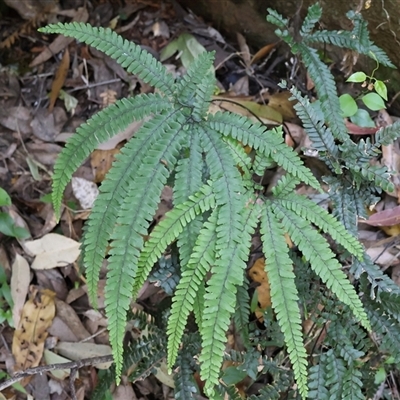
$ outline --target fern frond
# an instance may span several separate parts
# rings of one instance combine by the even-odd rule
[[[302,38],[306,44],[315,43],[323,43],[332,44],[339,47],[349,49],[369,57],[388,67],[396,68],[384,51],[375,45],[369,38],[369,34],[367,28],[367,22],[362,18],[361,14],[350,10],[346,15],[354,24],[352,31],[335,31],[319,30]]]
[[[230,136],[264,154],[267,158],[271,158],[288,172],[297,177],[314,188],[320,190],[320,185],[309,169],[305,167],[301,160],[295,152],[285,144],[282,135],[282,128],[268,130],[259,123],[253,123],[246,118],[228,112],[222,113],[218,112],[208,118],[208,124],[216,131],[225,136]]]
[[[307,14],[303,22],[300,32],[301,36],[304,37],[308,35],[314,28],[315,26],[319,21],[322,15],[322,9],[320,5],[319,4],[315,4],[310,6],[309,6]]]
[[[355,400],[364,400],[365,396],[362,391],[363,386],[363,382],[361,381],[362,375],[360,371],[354,368],[350,368],[346,373],[344,377],[342,393],[342,399]]]
[[[195,399],[196,395],[200,395],[198,387],[193,377],[193,372],[191,366],[193,360],[191,355],[184,346],[177,359],[176,365],[177,363],[178,372],[174,374],[174,381],[175,385],[174,392],[174,399],[178,400],[182,400]]]
[[[308,386],[310,390],[308,395],[309,399],[322,400],[331,400],[326,384],[327,377],[325,368],[326,368],[327,359],[326,354],[322,354],[319,361],[317,365],[312,366],[309,371],[309,382]]]
[[[251,164],[251,159],[244,149],[242,145],[235,140],[230,138],[225,137],[224,140],[225,143],[229,149],[232,157],[237,166],[239,167],[242,173],[242,179],[246,182],[247,180],[247,186],[252,187],[254,186],[254,182],[251,181],[252,177]]]
[[[240,195],[246,192],[239,171],[233,161],[229,151],[217,132],[208,129],[202,126],[203,129],[199,130],[203,150],[205,154],[206,162],[210,172],[211,179],[215,182],[214,188],[216,196],[217,204],[222,204],[231,203],[236,213],[240,211]]]
[[[249,285],[247,279],[245,277],[242,285],[237,288],[236,301],[236,306],[235,310],[234,317],[235,328],[237,332],[240,332],[243,342],[246,348],[250,348],[249,331],[250,305],[250,297],[248,291],[248,287]]]
[[[315,88],[318,94],[322,111],[331,131],[335,138],[343,142],[347,142],[349,139],[342,115],[341,111],[335,83],[333,76],[326,65],[321,61],[318,55],[317,50],[306,46],[305,44],[300,43],[296,45],[296,47],[301,55],[303,63],[304,63],[311,78],[315,84]]]
[[[176,99],[178,103],[190,109],[191,117],[198,122],[202,120],[207,113],[212,95],[216,84],[215,74],[213,68],[213,64],[215,52],[204,52],[199,55],[197,59],[193,61],[185,75],[179,80],[177,87],[177,94]]]
[[[378,130],[374,137],[375,141],[374,140],[374,145],[379,147],[382,146],[387,146],[389,145],[400,136],[400,121],[395,121],[392,125],[383,127]]]
[[[335,139],[330,129],[324,125],[324,118],[321,119],[317,113],[314,106],[310,103],[308,99],[302,96],[300,92],[293,86],[290,90],[293,96],[298,102],[293,106],[296,111],[298,117],[302,120],[303,126],[312,142],[313,148],[321,152],[327,152],[327,157],[323,159],[329,164],[331,164],[331,168],[336,172],[340,173],[339,162],[338,163],[339,148],[335,143]]]
[[[355,316],[366,329],[370,330],[370,323],[360,300],[354,288],[347,277],[341,269],[341,266],[330,249],[325,239],[309,226],[309,222],[305,220],[283,207],[278,203],[273,203],[273,208],[274,212],[282,221],[285,229],[289,234],[292,240],[299,248],[304,256],[310,263],[311,267],[332,292],[336,294],[340,301],[350,306]]]
[[[198,191],[202,185],[202,165],[203,161],[199,135],[195,134],[191,134],[189,141],[189,146],[187,150],[187,156],[182,157],[178,162],[176,169],[173,200],[175,205],[182,203],[188,199],[190,195],[192,195]]]
[[[196,295],[194,300],[193,307],[193,311],[196,323],[200,331],[202,329],[202,325],[204,310],[204,298],[206,291],[205,287],[205,283],[203,280],[198,287]]]
[[[156,261],[159,259],[166,249],[182,232],[184,227],[198,216],[215,207],[215,199],[211,186],[204,185],[199,192],[192,196],[185,202],[177,205],[170,211],[165,214],[165,217],[153,230],[141,253],[138,263],[138,271],[135,280],[135,286],[133,292],[135,296],[136,289],[141,287],[146,279]]]
[[[228,328],[231,315],[234,313],[237,287],[243,283],[243,277],[251,241],[251,236],[255,231],[259,210],[258,204],[253,199],[246,207],[237,209],[235,208],[242,203],[232,201],[220,207],[217,222],[217,239],[216,246],[217,258],[211,270],[212,275],[208,282],[205,298],[205,306],[201,330],[202,340],[202,351],[199,359],[201,363],[201,377],[205,384],[205,392],[211,396],[214,391],[213,387],[217,384],[226,341],[226,332]]]
[[[116,368],[117,380],[120,376],[123,350],[122,344],[125,332],[126,314],[132,296],[132,289],[135,296],[144,281],[143,276],[137,272],[137,263],[143,244],[143,236],[147,234],[147,228],[157,208],[159,199],[169,173],[164,163],[169,166],[174,166],[185,134],[182,128],[181,122],[171,119],[163,129],[163,136],[158,142],[148,153],[137,173],[137,177],[130,182],[125,196],[120,206],[115,228],[112,234],[112,239],[106,285],[105,298],[106,314],[108,318],[108,325]]]
[[[373,165],[369,164],[362,164],[353,169],[355,171],[359,170],[359,171],[364,178],[366,178],[373,184],[377,187],[379,187],[386,191],[390,192],[394,192],[394,184],[389,180],[390,176],[386,166]],[[356,167],[355,165],[352,166]]]
[[[388,275],[384,274],[379,266],[373,263],[369,255],[365,254],[362,261],[358,260],[354,260],[353,264],[350,270],[357,280],[365,273],[371,285],[371,291],[370,298],[375,299],[377,295],[379,297],[380,293],[385,292],[398,296],[400,296],[400,288]],[[375,289],[377,289],[377,293],[375,295]]]
[[[283,16],[273,9],[269,8],[268,7],[267,12],[268,10],[267,21],[277,26],[282,29],[287,27],[288,23],[288,19],[284,18]]]
[[[264,253],[266,258],[266,269],[271,289],[271,296],[272,306],[275,311],[279,325],[282,330],[297,384],[300,392],[303,398],[307,397],[308,390],[307,385],[307,354],[304,347],[300,314],[298,303],[298,293],[295,284],[295,276],[293,270],[293,264],[288,254],[288,248],[284,237],[285,231],[272,212],[269,202],[263,208],[261,220],[261,229]]]
[[[176,168],[174,191],[174,204],[178,204],[182,203],[199,190],[202,185],[202,170],[203,160],[201,150],[199,135],[192,134],[189,140],[189,146],[187,150],[187,156],[180,159]],[[189,259],[202,224],[203,217],[199,216],[188,225],[183,230],[178,239],[178,243],[181,265],[185,266]]]
[[[358,240],[346,230],[342,223],[341,223],[324,209],[312,201],[303,196],[292,193],[283,197],[278,196],[276,200],[285,208],[292,211],[306,220],[310,221],[326,233],[328,233],[336,242],[340,244],[353,255],[360,259],[363,259],[364,249]]]
[[[175,362],[189,313],[191,312],[198,293],[198,290],[202,283],[207,273],[215,261],[215,248],[217,219],[218,213],[214,211],[201,230],[189,260],[182,270],[181,275],[181,279],[176,289],[167,328],[168,342],[168,365],[171,369]]]
[[[52,197],[53,203],[57,218],[60,218],[60,211],[63,194],[66,186],[75,171],[98,145],[125,129],[128,125],[134,121],[143,119],[147,115],[158,113],[164,109],[172,109],[166,99],[156,94],[144,95],[134,97],[120,100],[96,114],[78,128],[76,132],[67,142],[66,146],[57,159],[54,168]]]
[[[377,342],[379,343],[379,347],[395,359],[393,363],[400,364],[400,349],[398,345],[400,338],[400,330],[399,321],[394,317],[386,312],[385,307],[379,302],[366,298],[365,303],[366,310],[376,337]]]
[[[72,37],[93,47],[114,59],[127,71],[136,75],[145,82],[161,91],[169,96],[173,95],[173,89],[174,85],[173,76],[167,72],[166,68],[149,53],[136,44],[125,39],[109,28],[98,27],[94,27],[89,24],[78,22],[51,24],[38,30],[44,33],[57,33],[68,37]]]
[[[92,303],[96,305],[97,297],[99,274],[106,252],[107,246],[116,223],[118,210],[127,193],[127,189],[136,176],[138,170],[142,164],[152,146],[160,140],[164,140],[163,127],[177,112],[172,110],[156,116],[151,120],[146,122],[136,134],[121,150],[120,154],[116,155],[116,160],[105,179],[100,187],[100,193],[97,198],[86,225],[83,239],[84,247],[84,264],[86,269],[86,273],[89,297]]]
[[[286,174],[281,177],[276,185],[272,188],[272,192],[275,196],[284,197],[292,193],[296,187],[300,182],[298,178],[293,176],[289,174]]]
[[[341,400],[343,387],[342,383],[344,379],[347,370],[342,359],[335,356],[334,352],[331,348],[326,354],[326,358],[327,358],[325,367],[326,371],[326,384],[329,389],[329,400]]]

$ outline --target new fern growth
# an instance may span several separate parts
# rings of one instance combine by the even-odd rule
[[[273,11],[268,18],[280,27],[279,34],[301,57],[315,83],[320,105],[312,105],[293,87],[292,94],[298,101],[296,109],[321,157],[334,172],[343,175],[332,195],[336,205],[336,218],[305,197],[293,192],[300,182],[321,191],[320,184],[296,153],[284,143],[280,127],[270,130],[258,123],[228,112],[208,114],[209,104],[216,84],[212,69],[214,54],[204,52],[190,66],[186,74],[176,81],[159,62],[139,46],[124,39],[111,30],[80,23],[52,24],[40,30],[46,33],[56,33],[75,38],[109,55],[127,70],[157,89],[157,93],[122,99],[95,115],[79,128],[69,141],[56,162],[52,193],[55,210],[59,217],[64,189],[77,168],[98,145],[124,129],[134,121],[146,119],[140,129],[121,151],[103,183],[87,223],[83,240],[84,259],[90,298],[95,305],[100,269],[109,245],[105,303],[117,381],[123,365],[123,340],[129,306],[150,274],[153,266],[172,243],[176,242],[180,256],[180,279],[175,290],[168,326],[168,365],[171,369],[176,363],[189,314],[194,313],[201,337],[200,371],[206,394],[212,397],[219,380],[228,327],[235,311],[237,298],[246,299],[243,286],[252,235],[260,224],[273,307],[285,341],[300,394],[305,399],[308,393],[307,354],[303,341],[302,322],[295,272],[285,237],[288,233],[316,275],[337,298],[347,307],[366,330],[371,330],[370,321],[361,300],[324,236],[328,233],[358,264],[357,271],[367,271],[372,282],[376,277],[370,271],[378,272],[374,265],[365,261],[363,248],[355,237],[356,214],[364,215],[362,208],[373,192],[371,185],[389,189],[388,172],[368,164],[364,154],[375,154],[378,146],[398,137],[398,129],[386,128],[380,131],[378,143],[354,144],[346,132],[332,75],[309,44],[320,41],[346,46],[368,55],[372,54],[382,63],[390,64],[385,55],[370,42],[358,15],[351,16],[358,34],[364,35],[359,42],[353,40],[353,32],[345,35],[312,31],[320,16],[319,6],[313,6],[302,28],[303,41],[296,44],[287,29],[287,21]],[[157,207],[162,190],[169,177],[173,177],[174,207],[152,231],[148,240],[144,240]],[[251,177],[271,165],[278,165],[287,172],[268,197]],[[242,146],[250,146],[257,155],[251,158]],[[380,280],[377,284],[384,291],[388,286]]]

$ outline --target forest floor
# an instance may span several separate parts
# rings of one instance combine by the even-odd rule
[[[136,123],[126,131],[100,146],[77,171],[65,194],[61,221],[57,222],[50,200],[52,170],[56,159],[66,141],[78,127],[95,113],[123,97],[152,91],[148,85],[127,73],[115,62],[98,51],[70,39],[37,33],[37,28],[56,21],[81,21],[114,29],[126,38],[139,44],[164,63],[175,76],[180,76],[185,69],[183,65],[205,49],[216,51],[215,70],[219,87],[218,97],[235,101],[215,105],[219,108],[259,118],[271,127],[284,122],[286,143],[299,150],[309,144],[309,139],[300,125],[287,92],[282,92],[278,86],[280,79],[290,79],[312,95],[313,83],[290,56],[280,51],[275,38],[266,38],[265,47],[259,49],[251,48],[244,37],[238,33],[236,42],[229,42],[220,32],[174,2],[153,0],[87,1],[82,0],[44,1],[27,0],[23,2],[11,2],[16,9],[9,8],[1,0],[0,49],[0,186],[11,197],[11,204],[2,204],[0,218],[0,382],[7,380],[15,371],[65,362],[76,362],[71,369],[43,370],[3,390],[0,399],[32,398],[44,400],[87,399],[99,381],[99,371],[109,368],[109,363],[85,365],[80,368],[79,360],[110,355],[107,321],[104,315],[104,279],[100,280],[99,309],[93,309],[88,300],[85,279],[81,269],[79,244],[84,226],[98,189],[119,150],[140,126]],[[386,211],[379,223],[360,223],[359,235],[371,257],[400,285],[399,242],[400,233],[398,199],[382,193],[382,199],[374,211]],[[173,390],[168,379],[160,379],[151,374],[131,382],[124,380],[120,386],[110,388],[114,400],[173,398]],[[162,283],[156,280],[146,282],[135,307],[149,313],[168,297]],[[154,219],[156,224],[172,206],[172,190],[166,186]],[[33,314],[38,303],[42,310],[37,321],[21,330],[21,319]],[[385,150],[393,165],[400,165],[398,143]],[[372,117],[390,124],[396,117],[383,110]],[[320,165],[309,158],[308,165],[318,176],[323,174]],[[304,186],[298,190],[313,196],[313,190]],[[35,343],[30,343],[34,331],[41,332]],[[332,70],[341,76],[340,65],[332,65]],[[267,178],[272,182],[276,181],[279,170]],[[352,133],[366,136],[369,132],[361,129]],[[179,38],[172,48],[167,45]],[[2,190],[0,202],[6,197]]]

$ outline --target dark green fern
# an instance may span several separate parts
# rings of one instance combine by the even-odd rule
[[[250,352],[250,330],[244,327],[250,314],[245,280],[245,273],[253,235],[260,225],[273,306],[301,398],[328,398],[339,375],[343,382],[343,398],[359,398],[361,391],[361,374],[357,362],[363,351],[350,343],[338,354],[331,351],[320,356],[320,363],[312,367],[308,375],[309,359],[304,343],[302,324],[304,294],[299,291],[293,257],[285,240],[287,233],[302,255],[302,265],[309,264],[312,279],[320,280],[328,292],[337,299],[334,304],[349,310],[348,315],[366,331],[379,328],[384,349],[399,335],[392,323],[382,324],[383,311],[377,304],[362,300],[344,271],[337,255],[330,247],[327,234],[353,262],[352,271],[357,278],[366,274],[373,290],[389,293],[392,283],[368,259],[356,237],[356,219],[377,189],[391,190],[388,171],[370,164],[370,158],[379,153],[379,147],[390,142],[400,135],[399,124],[378,131],[376,142],[353,142],[347,132],[341,113],[334,79],[328,67],[319,59],[317,51],[308,45],[315,43],[334,43],[370,56],[383,64],[391,65],[385,54],[370,41],[365,24],[357,14],[350,14],[355,29],[340,36],[337,32],[313,31],[321,15],[320,6],[312,6],[300,31],[301,41],[297,43],[289,32],[288,21],[272,10],[267,18],[279,27],[278,33],[301,58],[315,84],[319,101],[313,105],[294,88],[290,89],[297,102],[295,108],[319,155],[333,173],[324,180],[331,183],[332,199],[336,207],[333,215],[305,197],[294,192],[300,182],[322,192],[320,184],[295,151],[285,145],[281,127],[270,130],[261,124],[231,113],[208,114],[209,105],[216,83],[212,68],[214,55],[205,51],[190,66],[186,74],[176,82],[163,66],[139,46],[124,39],[110,29],[96,28],[83,23],[55,24],[42,28],[41,32],[64,34],[92,46],[113,58],[123,67],[157,89],[159,94],[142,95],[120,100],[88,120],[69,141],[57,161],[53,181],[53,204],[59,218],[64,189],[77,168],[96,147],[137,120],[147,120],[121,151],[102,185],[86,226],[83,242],[84,256],[90,299],[95,303],[101,265],[110,245],[105,296],[106,313],[115,363],[115,379],[119,380],[124,365],[123,342],[129,307],[156,264],[174,242],[179,250],[179,272],[170,288],[174,292],[167,330],[168,367],[180,366],[181,375],[175,377],[177,398],[190,398],[198,391],[191,374],[193,354],[182,348],[189,314],[193,313],[199,329],[201,344],[198,357],[205,393],[212,398],[221,392],[236,395],[234,388],[216,390],[220,378],[228,328],[232,319],[243,334],[245,345]],[[145,242],[163,187],[173,179],[174,207],[150,233],[149,239]],[[252,177],[277,165],[287,172],[267,196]],[[289,390],[290,380],[281,381],[280,374],[275,374],[277,385],[266,385],[259,398],[277,398],[280,390]],[[139,372],[144,377],[164,355],[155,352],[154,357],[141,358],[147,369]],[[148,338],[143,348],[161,348]],[[242,146],[251,146],[255,155],[249,156]],[[333,382],[322,389],[322,382]],[[356,34],[357,41],[348,40]],[[255,372],[251,379],[259,379]]]

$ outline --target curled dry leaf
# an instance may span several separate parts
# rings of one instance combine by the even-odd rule
[[[359,222],[361,222],[371,226],[385,227],[392,226],[396,225],[400,223],[400,206],[398,206],[393,208],[377,212],[369,217],[368,220],[363,220]]]
[[[50,233],[37,240],[26,242],[25,246],[30,253],[36,256],[34,261],[31,266],[32,269],[49,269],[57,267],[63,267],[76,261],[80,254],[80,243],[76,241],[61,235],[53,233]]]
[[[99,192],[97,185],[93,182],[87,180],[83,178],[73,177],[72,180],[72,188],[74,195],[80,203],[82,208],[85,210],[90,209],[93,207],[94,202],[98,196]]]
[[[265,270],[265,258],[259,258],[250,269],[248,273],[250,278],[254,282],[259,283],[259,286],[256,287],[258,297],[258,301],[260,308],[255,311],[256,316],[259,321],[263,321],[263,313],[271,304],[270,286],[269,282],[268,277]]]
[[[55,293],[47,289],[39,290],[37,287],[31,286],[30,299],[25,303],[18,328],[15,330],[12,345],[12,353],[15,359],[15,370],[19,371],[38,366],[42,357],[44,348],[44,344],[48,334],[47,330],[50,326],[55,315],[55,306],[54,301]],[[27,384],[29,380],[25,379],[22,383]]]
[[[63,356],[75,361],[79,360],[83,358],[88,358],[109,355],[113,354],[109,345],[105,345],[92,343],[83,343],[63,342],[59,342],[56,347],[56,351]],[[96,364],[95,367],[99,369],[107,369],[111,366],[112,362],[105,362],[107,363]]]
[[[18,328],[25,301],[28,293],[30,280],[30,270],[28,262],[21,256],[17,252],[15,260],[12,265],[12,273],[10,286],[12,299],[13,299],[13,318],[14,326]]]
[[[61,61],[58,67],[54,80],[53,80],[50,94],[49,111],[52,112],[53,108],[63,86],[69,70],[70,60],[69,51],[67,46]]]

